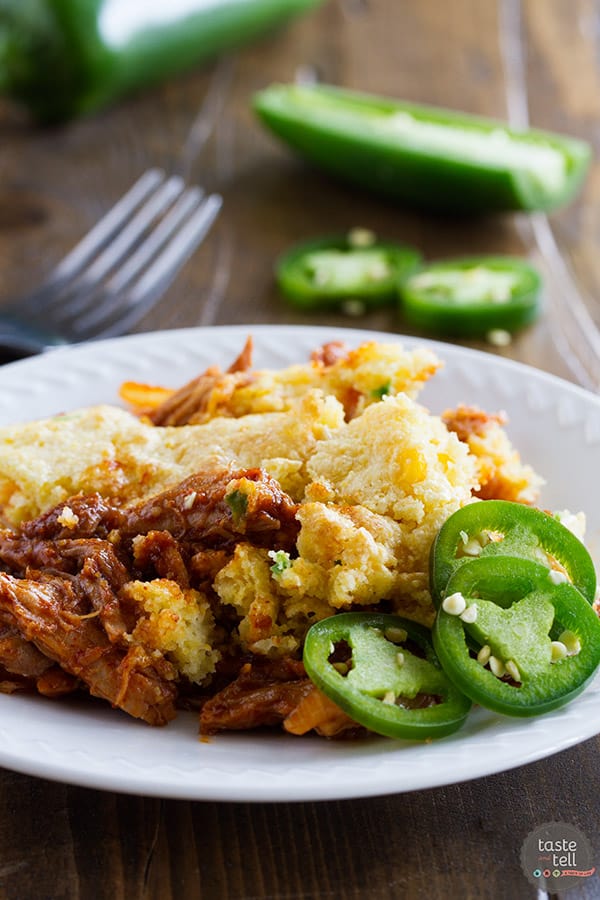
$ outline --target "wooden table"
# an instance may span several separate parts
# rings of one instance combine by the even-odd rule
[[[564,131],[600,144],[600,14],[594,0],[418,0],[332,0],[315,13],[219,65],[197,71],[68,128],[44,132],[33,129],[17,111],[1,108],[0,249],[3,297],[27,291],[148,165],[179,166],[190,126],[210,88],[222,101],[211,138],[187,168],[189,176],[224,193],[224,210],[210,239],[189,263],[161,305],[143,322],[140,330],[198,324],[314,321],[282,306],[272,282],[272,265],[276,254],[297,239],[362,224],[389,238],[418,244],[429,257],[469,252],[512,252],[533,256],[549,276],[549,302],[543,321],[498,352],[597,388],[592,367],[581,365],[573,351],[582,339],[561,320],[559,298],[581,305],[580,314],[600,324],[599,288],[600,165],[594,164],[582,198],[551,218],[502,217],[480,220],[423,217],[336,184],[291,157],[256,125],[247,103],[252,92],[272,81],[307,77],[457,108]],[[600,803],[598,795],[598,737],[548,760],[482,780],[399,796],[337,802],[270,805],[195,803],[130,797],[56,784],[7,772],[0,774],[0,899],[5,900],[223,898],[468,898],[506,900],[535,896],[519,866],[519,850],[527,832],[550,819],[574,823],[586,833],[600,854]],[[355,321],[331,314],[320,323],[402,331],[402,323],[388,310]],[[574,900],[600,897],[600,882],[594,878],[567,895]]]

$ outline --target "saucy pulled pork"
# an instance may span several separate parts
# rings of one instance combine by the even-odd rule
[[[191,693],[166,655],[135,638],[139,611],[123,587],[134,580],[167,579],[183,589],[206,589],[230,557],[240,539],[264,548],[293,549],[298,533],[295,504],[263,470],[226,467],[197,474],[145,502],[122,509],[97,495],[78,495],[17,529],[0,531],[0,623],[0,691],[32,689],[51,697],[82,689],[153,725],[163,725],[175,716],[179,692]],[[286,658],[276,661],[231,658],[228,681],[215,680],[216,694],[203,705],[202,726],[207,733],[230,728],[246,728],[282,722],[308,692],[310,684],[299,661]],[[226,617],[218,626],[227,627]]]

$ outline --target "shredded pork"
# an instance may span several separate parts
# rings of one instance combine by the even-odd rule
[[[152,644],[143,640],[153,630],[138,627],[144,612],[136,603],[132,584],[172,585],[176,590],[199,593],[229,559],[240,538],[259,547],[293,548],[298,534],[297,506],[263,470],[226,467],[196,474],[150,500],[125,508],[110,504],[97,494],[76,496],[15,530],[0,532],[0,620],[0,690],[8,691],[30,688],[53,697],[80,687],[150,724],[162,725],[174,717],[181,678],[174,664]],[[263,719],[284,718],[300,697],[297,685],[263,693]],[[268,712],[269,704],[283,713]],[[294,666],[290,659],[281,665]]]

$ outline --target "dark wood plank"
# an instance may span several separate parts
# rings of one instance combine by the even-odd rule
[[[567,753],[500,775],[435,790],[353,801],[267,805],[194,803],[128,797],[70,787],[7,773],[1,776],[5,811],[0,820],[0,895],[7,900],[109,900],[222,900],[249,900],[253,898],[372,898],[376,900],[464,897],[468,900],[511,900],[534,897],[518,863],[521,844],[531,830],[547,821],[571,822],[587,834],[596,852],[600,852],[600,809],[592,786],[596,783],[599,742],[597,738]],[[597,898],[600,884],[596,879],[569,893],[574,900]]]

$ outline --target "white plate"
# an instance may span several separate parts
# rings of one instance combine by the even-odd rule
[[[238,801],[292,801],[358,797],[427,788],[484,776],[549,756],[600,732],[600,682],[598,678],[579,699],[560,711],[529,720],[508,719],[479,709],[473,713],[463,731],[427,746],[375,738],[365,742],[328,742],[319,738],[264,734],[228,734],[199,742],[195,715],[182,714],[165,729],[153,729],[95,701],[53,702],[34,697],[0,696],[0,764],[22,772],[97,788],[177,798]],[[229,363],[237,354],[250,331],[256,343],[256,365],[276,367],[306,359],[312,349],[327,340],[342,337],[354,345],[367,338],[392,341],[396,336],[337,329],[250,326],[186,330],[142,335],[65,350],[14,364],[0,370],[0,423],[19,421],[99,402],[114,401],[119,384],[126,379],[178,385],[211,362]],[[443,344],[432,344],[446,366],[428,385],[421,398],[435,413],[461,402],[480,404],[489,411],[505,409],[510,417],[509,432],[524,457],[548,480],[541,501],[547,508],[587,511],[591,546],[597,565],[600,558],[600,502],[597,467],[600,444],[600,399],[561,380],[497,357]]]

